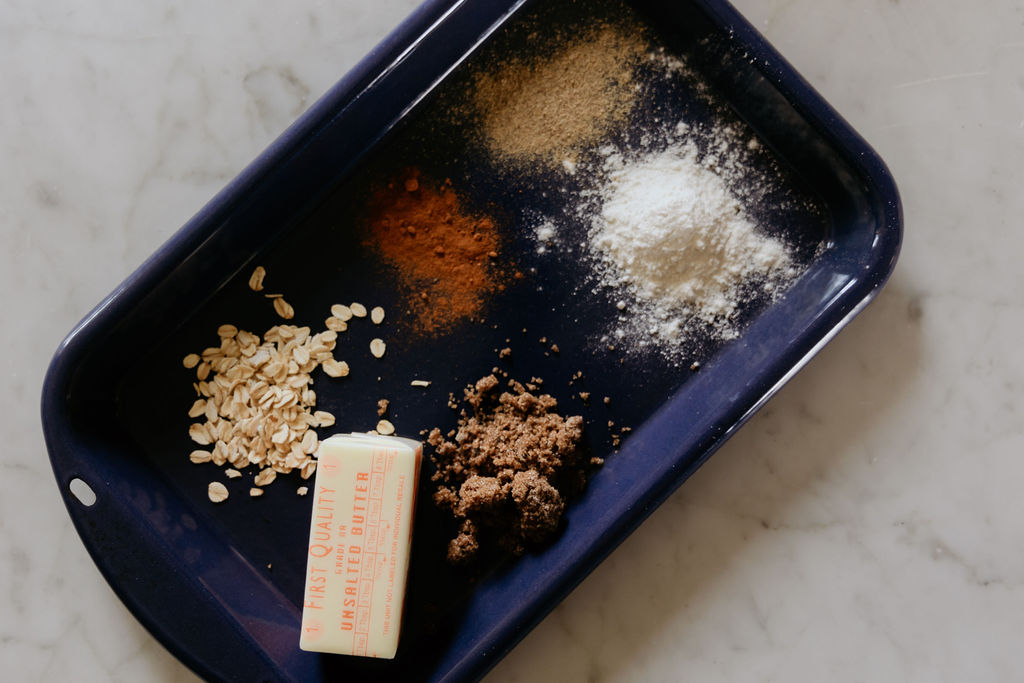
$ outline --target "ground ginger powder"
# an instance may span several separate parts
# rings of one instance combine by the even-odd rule
[[[513,162],[559,164],[574,158],[579,150],[596,142],[630,113],[637,93],[634,81],[634,71],[645,55],[646,44],[637,29],[627,26],[601,25],[590,29],[551,54],[539,53],[527,58],[512,58],[478,74],[472,85],[472,101],[479,119],[480,131],[486,146],[494,155]]]

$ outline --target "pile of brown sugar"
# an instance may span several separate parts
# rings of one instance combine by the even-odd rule
[[[461,521],[458,534],[448,545],[448,561],[454,564],[466,563],[476,557],[481,546],[492,544],[517,556],[551,539],[557,531],[565,506],[565,496],[579,491],[585,483],[586,466],[593,463],[582,453],[583,419],[579,416],[563,417],[556,412],[557,400],[547,394],[536,395],[537,385],[509,381],[504,391],[500,379],[491,373],[465,389],[465,399],[471,411],[462,410],[457,428],[444,437],[439,429],[432,430],[427,441],[435,450],[433,461],[436,467],[434,503]]]
[[[442,333],[456,323],[479,315],[489,295],[503,288],[503,276],[496,264],[502,244],[491,217],[468,212],[448,180],[438,184],[422,177],[417,169],[407,169],[396,179],[377,191],[371,200],[368,218],[368,236],[363,243],[377,252],[394,271],[405,294],[406,307],[415,330],[430,335]]]
[[[597,25],[549,55],[541,51],[528,58],[515,58],[478,74],[473,85],[472,101],[479,119],[484,142],[493,155],[518,163],[538,161],[556,165],[574,157],[576,151],[597,141],[631,111],[636,95],[634,71],[644,55],[646,45],[637,28],[626,22],[622,25]]]

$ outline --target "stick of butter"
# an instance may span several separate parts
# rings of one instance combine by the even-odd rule
[[[318,455],[299,646],[302,650],[393,659],[397,648],[409,562],[414,509],[423,445],[410,439],[360,434],[335,435],[321,442]]]

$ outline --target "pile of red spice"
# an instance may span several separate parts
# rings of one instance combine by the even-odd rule
[[[364,244],[375,250],[393,270],[405,295],[406,309],[414,329],[428,335],[444,333],[457,322],[479,317],[489,295],[504,288],[502,275],[496,264],[502,245],[493,219],[467,211],[448,179],[438,184],[422,177],[417,169],[408,169],[398,178],[376,192],[370,202],[367,237]]]

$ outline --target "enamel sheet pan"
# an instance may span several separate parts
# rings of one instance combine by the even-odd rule
[[[739,337],[693,350],[700,371],[645,353],[610,357],[592,351],[609,302],[578,295],[573,259],[540,259],[527,229],[515,226],[530,210],[557,211],[545,178],[501,176],[450,133],[429,134],[443,89],[496,44],[516,48],[506,35],[530,12],[548,12],[547,27],[579,8],[568,0],[543,3],[490,0],[428,0],[81,322],[57,350],[43,387],[42,418],[55,476],[81,540],[116,593],[157,639],[203,678],[246,681],[395,680],[471,680],[480,678],[854,316],[875,296],[895,265],[901,239],[901,208],[895,184],[881,159],[731,6],[719,0],[641,1],[630,4],[670,54],[679,54],[704,85],[702,100],[684,88],[656,94],[638,108],[666,108],[698,120],[711,115],[707,98],[751,130],[791,191],[815,210],[782,212],[772,218],[773,228],[797,246],[807,268],[783,296],[747,311]],[[216,326],[229,322],[260,334],[278,321],[268,304],[245,286],[255,264],[267,267],[270,291],[286,292],[297,313],[294,323],[321,326],[331,304],[357,301],[387,308],[388,355],[377,361],[365,352],[373,326],[354,324],[338,344],[353,348],[352,375],[344,382],[315,381],[320,406],[339,416],[339,430],[376,425],[375,400],[388,396],[399,433],[413,437],[423,428],[455,422],[446,397],[490,370],[508,337],[517,348],[507,369],[518,377],[542,376],[562,407],[586,416],[588,444],[606,461],[567,512],[563,531],[550,546],[467,577],[445,566],[442,549],[452,530],[430,502],[428,475],[421,482],[403,634],[396,660],[382,661],[312,654],[297,649],[311,499],[295,496],[298,475],[283,476],[259,499],[249,500],[241,487],[226,504],[213,506],[205,495],[212,468],[190,464],[187,411],[195,395],[181,357],[214,343]],[[492,301],[485,324],[467,325],[438,338],[403,338],[398,293],[357,236],[355,215],[368,183],[405,164],[453,181],[473,202],[500,208],[509,237],[508,252],[530,275]],[[611,447],[607,420],[634,428],[617,453]],[[88,507],[68,490],[73,479],[83,480],[97,495]],[[582,406],[577,394],[583,390],[613,401]],[[557,342],[561,353],[545,355],[540,336]],[[415,376],[434,380],[426,390],[408,387]]]

